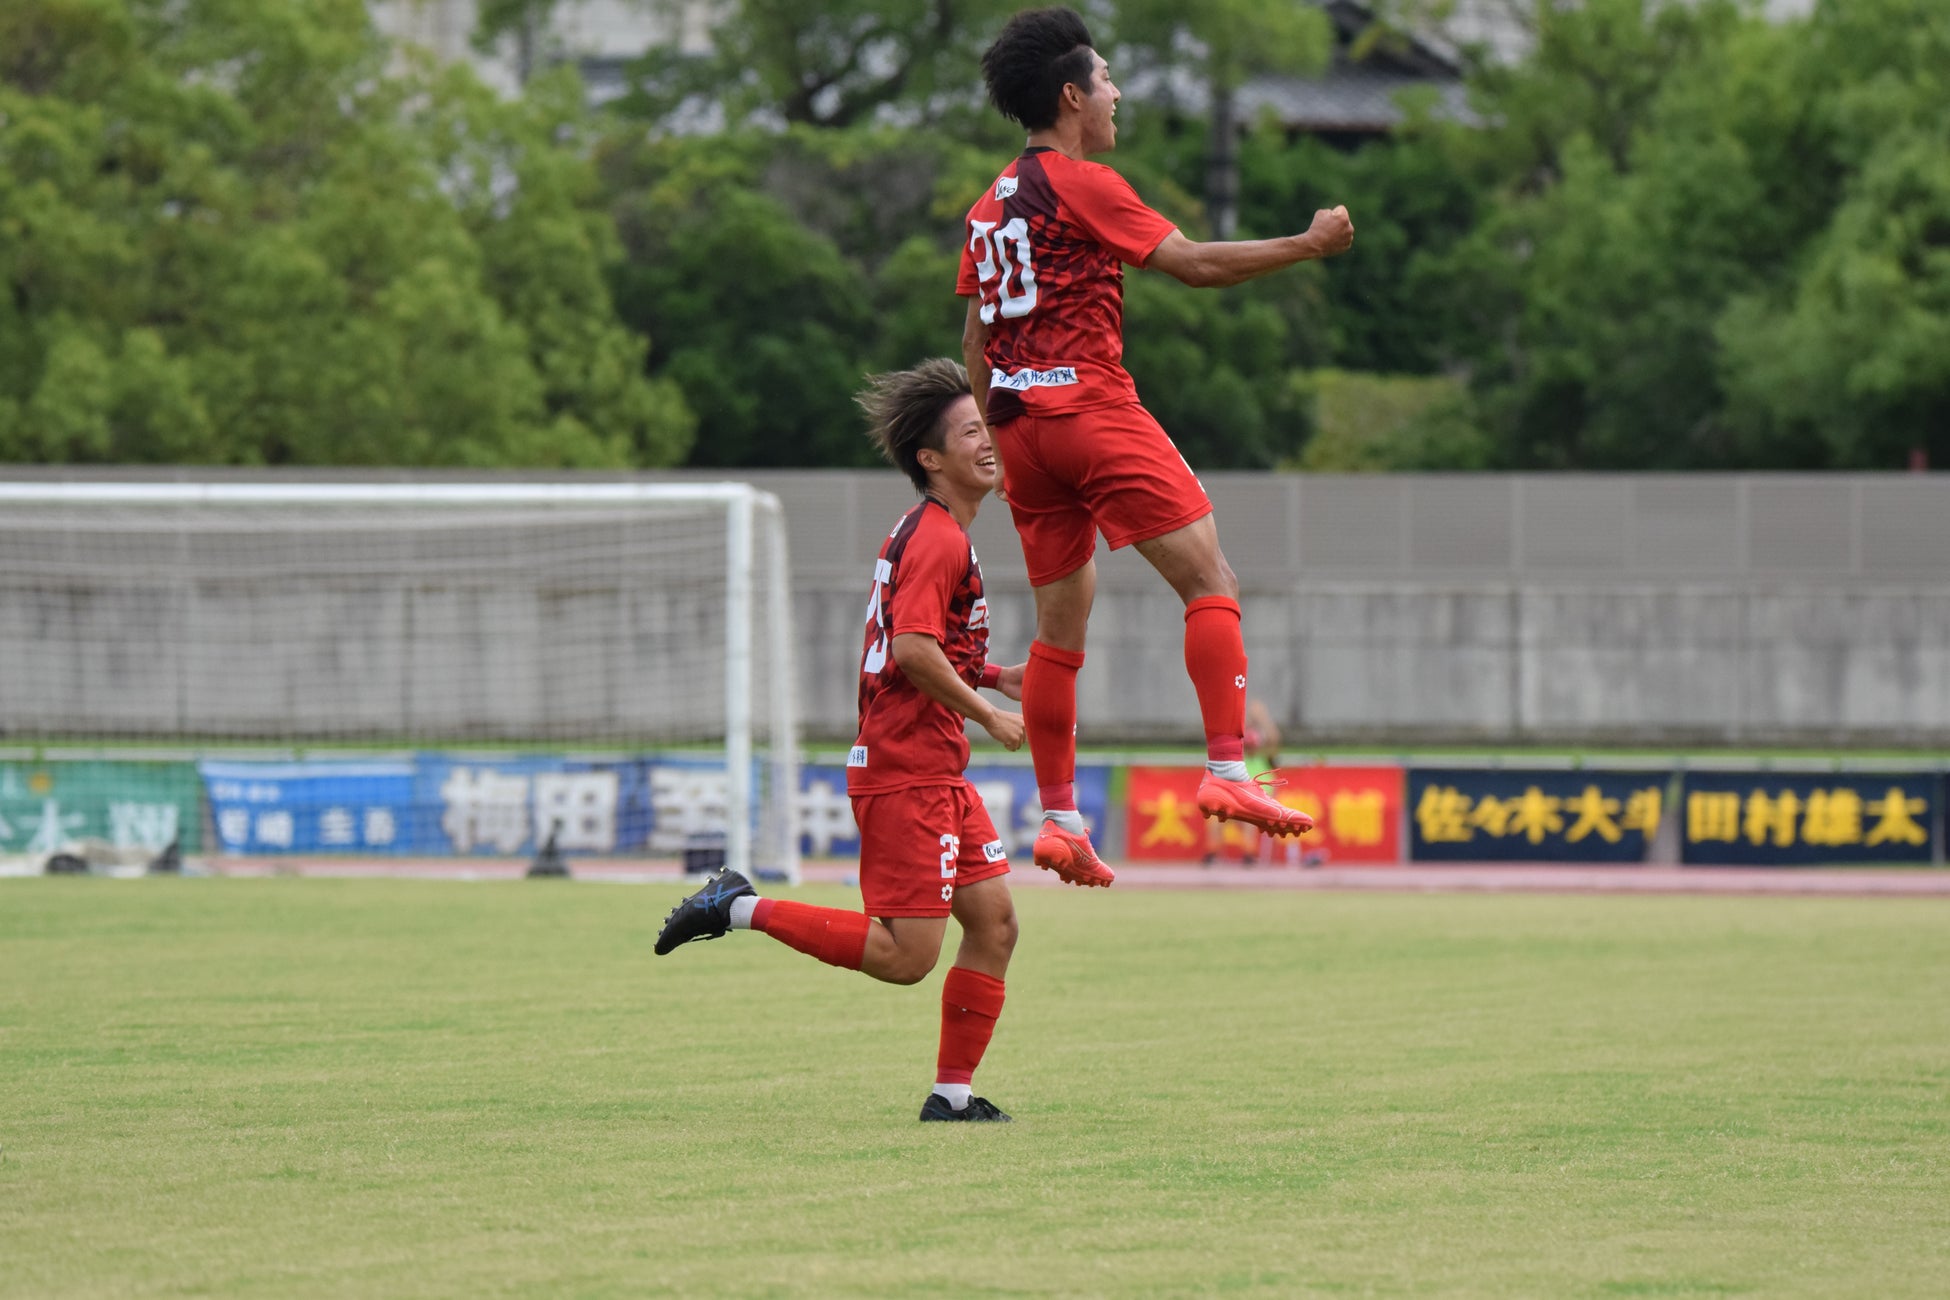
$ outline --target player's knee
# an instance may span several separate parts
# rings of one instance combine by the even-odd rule
[[[971,928],[967,936],[973,945],[982,949],[992,958],[1005,960],[1013,953],[1019,934],[1019,927],[1016,915],[1011,907],[1000,914],[986,919],[980,924]]]
[[[1237,578],[1222,554],[1215,550],[1210,558],[1200,566],[1184,594],[1186,602],[1205,597],[1216,596],[1238,601],[1239,587]]]
[[[1013,952],[1019,936],[1019,924],[1015,913],[1011,909],[993,928],[993,943],[1002,954],[1009,954]]]
[[[931,973],[937,963],[939,953],[911,952],[903,950],[897,953],[882,977],[883,981],[896,985],[909,986],[920,983]]]

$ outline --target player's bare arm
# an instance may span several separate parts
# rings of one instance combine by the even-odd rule
[[[970,379],[971,393],[975,401],[978,414],[986,426],[987,420],[988,378],[990,371],[985,352],[990,336],[989,326],[981,318],[981,297],[971,295],[966,300],[967,305],[962,343],[963,362]]]
[[[1165,237],[1146,264],[1192,287],[1229,287],[1305,261],[1322,259],[1346,252],[1352,245],[1355,230],[1344,205],[1317,212],[1309,229],[1302,234],[1267,240],[1202,242],[1192,240],[1176,231]]]
[[[980,725],[1010,752],[1019,749],[1026,738],[1021,714],[999,709],[985,699],[955,672],[939,642],[923,633],[899,633],[892,640],[892,655],[903,674],[925,695]],[[1015,670],[1019,698],[1021,667]]]
[[[962,347],[964,366],[970,378],[971,394],[974,399],[978,417],[986,429],[988,421],[987,404],[990,369],[985,353],[991,329],[981,318],[981,300],[979,296],[968,296]],[[1006,468],[998,451],[994,450],[996,476],[993,492],[999,500],[1007,501]]]

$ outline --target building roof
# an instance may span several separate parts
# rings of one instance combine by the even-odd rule
[[[1416,93],[1433,95],[1432,113],[1445,120],[1473,123],[1478,120],[1467,103],[1467,91],[1459,75],[1436,77],[1356,64],[1334,67],[1318,77],[1264,76],[1253,79],[1240,89],[1237,99],[1240,119],[1247,122],[1269,114],[1289,131],[1329,134],[1387,134],[1402,125],[1409,115],[1403,104]]]

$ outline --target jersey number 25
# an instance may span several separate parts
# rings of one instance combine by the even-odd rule
[[[863,659],[862,672],[864,676],[876,676],[883,670],[887,661],[889,649],[888,623],[884,593],[892,578],[892,565],[884,558],[876,558],[874,581],[866,618],[867,627],[874,633],[874,639],[867,645]]]

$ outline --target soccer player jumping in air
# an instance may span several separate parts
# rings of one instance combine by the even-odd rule
[[[859,700],[859,731],[848,761],[848,785],[861,838],[860,883],[864,913],[758,897],[742,874],[725,869],[671,912],[655,944],[659,956],[693,940],[718,938],[732,929],[755,929],[819,960],[896,984],[918,984],[936,965],[950,915],[960,923],[963,939],[943,986],[937,1081],[920,1114],[920,1120],[1006,1121],[1010,1118],[970,1088],[1003,1005],[1005,973],[1018,935],[1003,844],[965,772],[970,754],[962,719],[974,719],[1011,752],[1024,744],[1024,719],[989,703],[974,689],[979,683],[1019,700],[1024,668],[987,665],[988,617],[981,570],[966,531],[998,477],[993,448],[961,365],[938,358],[907,371],[875,376],[860,397],[877,448],[912,479],[923,500],[903,515],[878,553],[867,612]]]
[[[1033,849],[1035,862],[1075,884],[1109,885],[1114,877],[1093,850],[1074,800],[1076,683],[1095,588],[1094,537],[1100,528],[1112,547],[1135,545],[1185,603],[1184,657],[1201,709],[1209,759],[1197,802],[1207,817],[1240,819],[1278,836],[1310,831],[1312,819],[1279,803],[1246,772],[1243,747],[1247,670],[1235,577],[1221,551],[1209,499],[1171,440],[1139,402],[1134,383],[1122,366],[1122,264],[1155,268],[1191,286],[1223,287],[1350,248],[1354,230],[1344,206],[1317,212],[1305,234],[1259,241],[1195,243],[1141,201],[1119,173],[1085,159],[1114,148],[1119,94],[1079,15],[1064,7],[1017,13],[982,57],[984,79],[994,106],[1030,132],[1024,152],[1007,166],[967,215],[957,293],[968,300],[963,350],[984,419],[993,432],[1005,481],[997,486],[1012,511],[1035,595],[1037,627],[1022,685],[1023,714],[1046,821]]]

